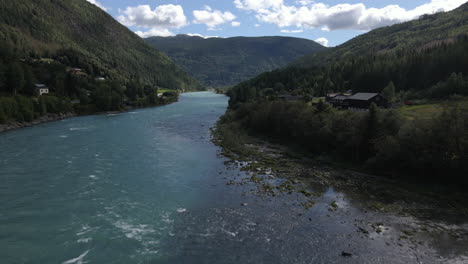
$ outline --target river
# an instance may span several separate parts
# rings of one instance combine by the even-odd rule
[[[113,115],[77,117],[0,134],[0,262],[9,264],[24,263],[127,263],[382,263],[467,263],[466,252],[456,252],[449,247],[435,246],[429,239],[420,244],[404,240],[398,242],[392,230],[406,223],[415,224],[417,219],[382,214],[377,212],[367,212],[343,194],[331,188],[325,190],[317,205],[309,210],[297,205],[297,196],[265,197],[252,193],[252,185],[231,186],[226,184],[229,180],[247,174],[236,168],[227,167],[218,147],[211,142],[210,129],[226,110],[228,97],[204,92],[182,94],[179,102],[166,106]],[[358,232],[358,222],[381,222],[390,223],[383,233],[364,235]],[[338,201],[340,212],[330,212],[330,201]],[[342,252],[353,253],[349,257]]]

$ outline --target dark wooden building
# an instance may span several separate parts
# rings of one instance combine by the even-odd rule
[[[335,107],[338,108],[347,108],[348,106],[347,98],[348,100],[349,96],[347,95],[338,95],[336,96],[331,98],[327,101]]]
[[[378,106],[383,108],[387,108],[388,106],[388,101],[385,97],[378,93],[357,93],[352,96],[349,97],[345,100],[347,105],[347,108],[352,109],[369,109],[372,103],[376,104]]]

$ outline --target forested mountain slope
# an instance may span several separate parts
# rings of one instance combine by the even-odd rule
[[[180,35],[173,37],[153,37],[145,40],[149,43],[167,54],[190,73],[205,84],[214,87],[233,85],[253,77],[261,73],[283,67],[302,56],[319,51],[325,50],[326,48],[313,41],[304,39],[285,37],[245,37],[223,38],[211,38],[205,39],[197,36]]]
[[[49,113],[93,113],[98,111],[121,110],[127,107],[146,106],[163,104],[175,99],[176,93],[169,92],[170,98],[158,98],[158,93],[169,90],[195,90],[203,88],[200,83],[183,71],[168,57],[148,44],[101,9],[85,0],[24,0],[18,1],[0,0],[0,124],[16,121],[29,121]],[[48,88],[48,93],[44,95],[38,93],[38,86]]]
[[[450,43],[460,35],[467,34],[468,30],[468,18],[467,14],[468,8],[468,2],[457,9],[450,12],[444,12],[431,15],[425,15],[416,20],[377,29],[365,34],[359,36],[341,45],[322,53],[316,54],[308,54],[292,64],[298,66],[307,67],[325,65],[334,61],[355,56],[367,55],[376,54],[374,55],[396,52],[407,49],[424,49],[432,47],[441,43]]]
[[[426,16],[416,20],[372,31],[337,47],[302,58],[297,62],[286,68],[263,74],[238,85],[231,90],[231,103],[243,102],[274,93],[289,92],[311,96],[323,96],[330,92],[340,92],[350,90],[357,92],[381,92],[389,83],[393,83],[397,92],[407,99],[424,97],[443,98],[455,93],[468,95],[468,91],[461,91],[441,85],[452,75],[468,77],[468,3],[450,12]]]
[[[196,88],[197,83],[174,64],[168,57],[148,45],[139,37],[116,21],[108,14],[92,4],[84,0],[24,0],[18,1],[0,0],[0,41],[3,53],[8,52],[7,56],[11,56],[23,59],[45,57],[54,57],[65,65],[82,68],[89,74],[93,74],[116,80],[127,81],[138,78],[143,82],[167,88],[177,89],[181,88],[190,89]]]
[[[424,183],[430,180],[468,185],[468,3],[453,11],[424,17],[418,20],[372,31],[326,52],[302,58],[300,62],[286,68],[263,74],[232,88],[228,93],[230,97],[230,111],[220,120],[219,131],[225,137],[224,144],[233,149],[241,149],[246,144],[239,135],[246,134],[271,138],[290,145],[299,146],[309,153],[326,160],[336,160],[375,174],[397,176],[406,180],[418,178]],[[354,93],[361,92],[381,93],[390,103],[390,109],[379,109],[374,103],[367,108],[343,110],[324,103],[324,96],[333,92],[346,92],[350,90]]]

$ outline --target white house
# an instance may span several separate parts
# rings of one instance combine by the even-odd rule
[[[49,94],[49,89],[46,85],[42,84],[35,84],[36,93],[40,96],[44,94]]]

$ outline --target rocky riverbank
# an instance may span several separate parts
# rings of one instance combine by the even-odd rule
[[[76,114],[74,113],[63,113],[59,114],[47,114],[36,119],[30,122],[12,122],[4,124],[0,124],[0,133],[21,128],[32,126],[45,123],[57,121],[68,118],[76,116]]]
[[[298,206],[306,209],[298,215],[315,223],[324,213],[331,223],[340,226],[348,222],[355,224],[356,232],[347,236],[350,241],[357,239],[370,240],[374,243],[383,243],[387,248],[399,247],[413,253],[416,259],[415,263],[422,263],[424,259],[431,263],[436,263],[429,252],[435,250],[442,263],[465,263],[468,243],[468,211],[466,204],[468,197],[464,192],[453,188],[411,183],[356,172],[345,166],[340,166],[327,159],[312,156],[295,148],[249,135],[243,130],[232,124],[220,123],[213,131],[213,141],[222,148],[222,154],[229,159],[226,163],[227,167],[244,170],[246,174],[226,179],[228,185],[244,188],[249,185],[250,193],[271,200],[282,201],[286,195],[292,199],[288,209],[292,211]],[[354,258],[356,251],[343,248],[342,257]],[[354,215],[356,209],[361,212]],[[340,219],[336,223],[333,219]]]
[[[238,126],[228,123],[219,123],[213,131],[213,141],[222,148],[223,155],[230,159],[230,164],[240,166],[242,170],[251,172],[253,176],[249,181],[260,183],[259,193],[275,194],[279,191],[297,192],[302,193],[308,198],[313,197],[313,193],[307,190],[318,186],[340,190],[369,209],[402,215],[409,215],[420,218],[431,219],[441,218],[446,221],[455,222],[466,221],[468,217],[468,208],[466,204],[468,197],[465,192],[456,186],[446,184],[442,186],[432,183],[421,183],[376,176],[360,172],[358,168],[354,168],[349,164],[342,164],[332,161],[328,157],[311,155],[298,147],[294,147],[272,142],[266,139],[252,136]],[[270,177],[282,180],[280,186],[267,182]]]

